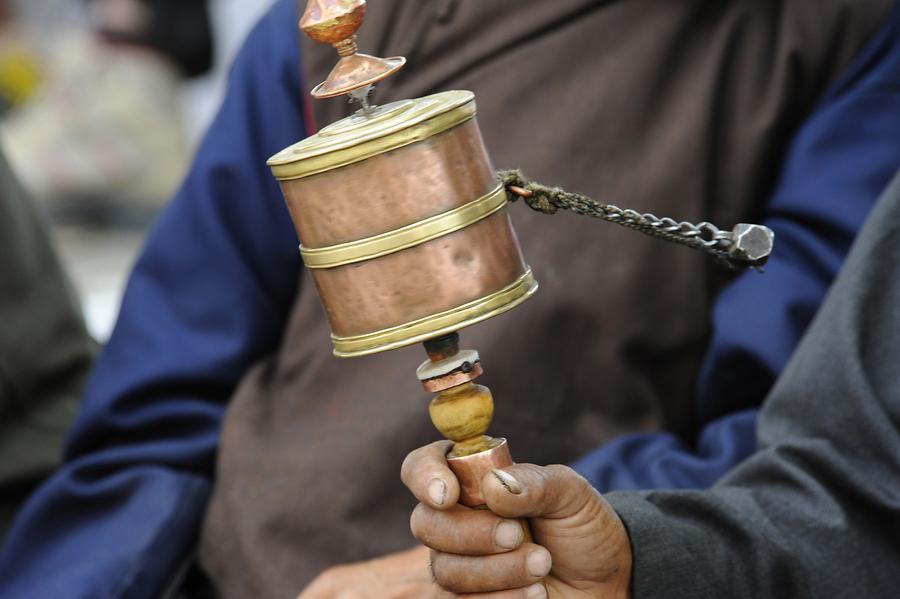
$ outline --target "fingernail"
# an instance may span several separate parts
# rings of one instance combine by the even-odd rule
[[[492,473],[506,490],[513,495],[520,495],[523,491],[521,484],[514,477],[502,470],[494,469]]]
[[[505,520],[499,523],[496,528],[494,534],[494,541],[497,546],[507,549],[514,549],[520,545],[524,539],[521,525],[513,521]]]
[[[547,599],[547,593],[546,589],[543,584],[539,584],[533,585],[529,587],[525,590],[525,595],[526,599]]]
[[[551,566],[551,557],[548,551],[542,548],[530,553],[526,559],[526,566],[529,574],[534,577],[539,578],[543,578],[550,572]]]
[[[439,479],[434,479],[429,483],[427,491],[429,498],[434,504],[439,506],[444,504],[445,500],[446,500],[447,488],[444,482]]]

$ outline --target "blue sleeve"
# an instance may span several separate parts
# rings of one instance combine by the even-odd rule
[[[210,492],[220,423],[229,395],[251,363],[277,346],[295,295],[300,265],[295,234],[278,188],[264,164],[267,157],[304,136],[295,1],[281,0],[254,29],[233,67],[228,95],[200,150],[183,187],[158,222],[131,277],[116,328],[89,382],[82,409],[68,441],[64,466],[35,493],[20,514],[0,557],[0,596],[4,599],[140,599],[157,597],[192,549]]]
[[[745,272],[722,291],[714,306],[712,339],[698,381],[696,401],[698,420],[703,428],[693,448],[666,433],[622,437],[584,457],[573,466],[599,489],[706,488],[755,450],[755,413],[776,377],[780,374],[828,290],[867,214],[900,165],[900,8],[895,8],[884,26],[839,81],[834,84],[793,139],[777,189],[765,208],[764,222],[776,232],[776,248],[764,274]]]

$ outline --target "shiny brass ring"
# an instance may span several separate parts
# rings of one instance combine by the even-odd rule
[[[402,128],[395,131],[380,132],[378,137],[354,139],[345,144],[341,144],[324,153],[298,157],[293,155],[294,147],[289,148],[270,158],[267,163],[276,179],[280,181],[288,181],[307,177],[359,162],[427,139],[469,121],[476,115],[477,109],[470,92],[460,95],[467,102],[446,112],[430,118],[422,122],[415,122],[408,126],[404,123]]]
[[[472,325],[512,309],[533,295],[539,288],[530,268],[520,278],[510,285],[492,294],[449,310],[397,326],[367,334],[349,337],[342,337],[332,334],[333,352],[336,357],[358,357],[410,345]]]
[[[507,199],[505,189],[500,185],[484,196],[454,209],[382,234],[346,243],[319,248],[310,248],[300,247],[300,251],[307,268],[320,269],[332,268],[376,258],[418,245],[467,227],[485,218],[498,211],[506,205]]]

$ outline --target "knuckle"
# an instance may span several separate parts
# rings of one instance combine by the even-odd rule
[[[420,503],[414,509],[410,518],[410,529],[414,537],[418,540],[427,545],[430,516],[427,512],[428,508]]]
[[[471,592],[474,586],[478,586],[475,581],[471,572],[468,572],[457,556],[449,554],[433,551],[432,554],[431,566],[433,579],[436,584],[445,590],[454,593]]]
[[[401,465],[400,472],[400,476],[403,483],[413,491],[416,492],[420,490],[414,488],[419,480],[423,478],[423,472],[426,472],[424,477],[431,476],[427,470],[432,470],[437,456],[441,456],[445,455],[450,442],[446,441],[438,441],[419,448],[409,453],[404,459]]]
[[[432,576],[436,584],[448,590],[452,591],[456,590],[454,587],[455,580],[450,571],[447,555],[433,550],[430,563]]]
[[[588,489],[592,489],[590,483],[574,470],[568,466],[560,465],[553,465],[547,467],[549,481],[553,484],[560,485],[572,491],[583,491]]]
[[[571,467],[559,464],[555,464],[544,467],[552,477],[563,479],[578,479],[583,480],[581,476],[576,473]]]
[[[561,465],[552,465],[545,469],[546,473],[544,494],[547,506],[554,513],[559,515],[575,513],[579,511],[592,500],[596,493],[590,483],[570,467]]]
[[[401,465],[400,475],[403,483],[409,487],[411,486],[413,473],[415,469],[414,466],[416,459],[415,454],[420,450],[416,450],[405,457]]]

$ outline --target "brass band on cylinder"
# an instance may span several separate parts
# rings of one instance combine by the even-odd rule
[[[319,248],[308,248],[301,246],[300,250],[305,264],[310,269],[332,268],[376,258],[421,244],[467,227],[493,214],[506,205],[506,193],[501,184],[494,189],[480,198],[451,210],[395,230],[367,238],[337,245]]]
[[[335,357],[354,357],[367,355],[412,344],[445,334],[482,321],[507,311],[517,306],[533,295],[539,288],[530,268],[521,277],[506,287],[496,292],[463,305],[407,323],[367,334],[349,337],[343,337],[331,334]]]

